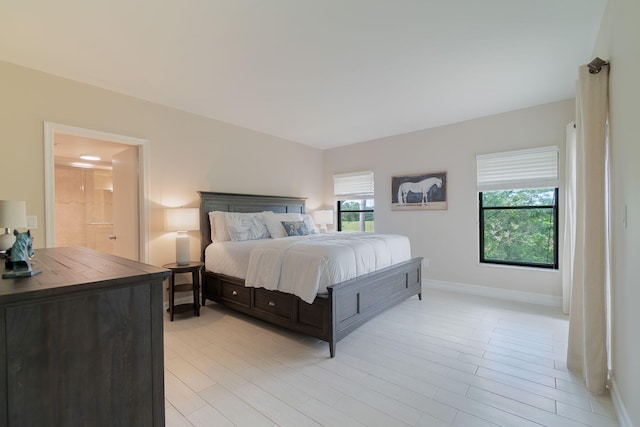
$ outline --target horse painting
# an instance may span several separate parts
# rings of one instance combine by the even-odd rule
[[[429,202],[428,197],[429,191],[434,185],[438,188],[441,188],[443,183],[442,178],[436,177],[430,177],[418,182],[404,182],[399,185],[397,199],[399,204],[406,205],[408,193],[422,193],[421,204],[423,207]]]

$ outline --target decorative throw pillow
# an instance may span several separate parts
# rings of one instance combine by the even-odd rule
[[[282,224],[288,236],[302,236],[310,234],[304,221],[282,221]]]
[[[275,213],[272,212],[264,214],[264,219],[270,234],[273,239],[287,237],[287,234],[284,228],[283,229],[282,221],[302,221],[303,219],[302,214],[296,213]]]

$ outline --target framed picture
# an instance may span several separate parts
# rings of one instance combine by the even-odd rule
[[[447,173],[446,172],[433,172],[411,175],[394,176],[392,179],[391,192],[392,210],[447,210]]]

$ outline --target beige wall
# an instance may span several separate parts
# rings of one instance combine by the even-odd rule
[[[561,295],[561,274],[555,271],[480,265],[478,261],[478,243],[476,169],[475,156],[479,154],[543,146],[558,145],[564,153],[566,125],[575,118],[574,100],[560,102],[417,132],[389,137],[365,143],[325,151],[325,203],[332,203],[332,174],[362,170],[371,170],[375,172],[376,231],[404,233],[410,236],[414,255],[426,257],[429,267],[422,273],[427,280],[467,285],[480,285],[499,289],[542,294],[555,302]],[[391,176],[444,170],[448,172],[448,209],[440,211],[391,211]]]
[[[145,139],[149,140],[149,207],[150,223],[149,262],[158,265],[175,260],[173,236],[163,231],[162,205],[197,206],[197,191],[201,190],[308,197],[308,207],[311,211],[321,203],[322,151],[299,144],[79,83],[0,61],[0,145],[0,199],[26,200],[28,214],[38,216],[39,228],[34,231],[36,249],[45,245],[45,211],[43,125],[45,121]],[[198,257],[198,232],[192,234],[192,257]]]
[[[610,129],[612,190],[611,211],[612,248],[612,359],[614,386],[614,395],[626,408],[628,418],[623,420],[622,426],[640,426],[640,366],[638,359],[640,352],[640,336],[637,329],[640,324],[640,288],[638,284],[640,276],[640,188],[640,129],[638,125],[638,115],[640,111],[640,84],[638,80],[640,68],[640,2],[636,0],[609,0],[595,50],[595,55],[610,61]],[[627,227],[622,221],[626,205]]]

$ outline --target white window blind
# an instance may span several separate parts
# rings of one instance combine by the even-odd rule
[[[490,191],[515,189],[559,187],[558,170],[558,146],[547,147],[489,154],[476,156],[477,164],[477,183],[478,191]]]
[[[374,194],[374,175],[372,171],[364,171],[362,172],[347,173],[341,174],[336,174],[333,176],[334,184],[334,196],[342,198],[363,198],[372,197]]]

